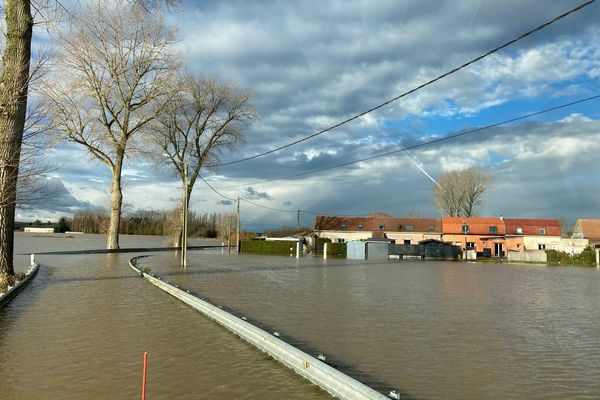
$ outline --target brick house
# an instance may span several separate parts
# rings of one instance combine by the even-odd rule
[[[600,247],[600,219],[578,219],[575,225],[572,236],[573,239],[587,239],[592,246],[598,248]]]
[[[511,250],[522,251],[517,249],[522,246],[522,238],[506,238],[506,229],[502,218],[457,217],[441,217],[442,226],[443,240],[454,244],[461,247],[461,249],[474,250],[484,256],[501,257],[505,256],[507,251]]]
[[[506,235],[507,239],[521,237],[523,238],[523,249],[518,249],[519,251],[540,250],[561,250],[561,225],[558,220],[548,219],[521,219],[503,218],[506,229]]]
[[[330,239],[333,242],[346,242],[352,240],[363,240],[371,238],[387,238],[392,239],[401,244],[416,244],[420,241],[430,239],[440,240],[442,235],[441,232],[441,224],[439,219],[429,218],[406,218],[384,217],[354,217],[332,216],[317,216],[315,223],[314,232],[317,237]]]

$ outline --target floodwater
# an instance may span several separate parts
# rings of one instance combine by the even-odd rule
[[[279,330],[282,339],[310,353],[323,353],[341,370],[384,393],[396,388],[404,399],[599,399],[600,391],[600,270],[589,268],[431,262],[365,262],[346,260],[227,254],[213,251],[190,251],[189,267],[182,271],[175,253],[156,253],[140,262],[147,268],[270,331]],[[324,399],[328,395],[219,326],[135,275],[126,263],[134,254],[112,255],[38,255],[43,267],[29,287],[0,312],[0,391],[2,399],[79,399],[85,397],[101,399],[130,399],[139,396],[142,352],[149,351],[149,399],[245,398],[250,399]],[[104,237],[91,235],[69,238],[17,236],[18,252],[102,248]],[[164,237],[123,237],[122,247],[165,246]],[[29,256],[19,256],[24,270]]]
[[[43,265],[38,274],[28,287],[0,311],[0,396],[1,400],[24,399],[140,399],[143,352],[149,352],[148,399],[322,399],[330,397],[324,392],[203,316],[139,278],[128,266],[129,253],[116,255],[39,255],[36,260]],[[17,235],[17,253],[24,252],[103,248],[105,236],[86,235],[70,238],[40,237]],[[166,238],[126,236],[122,238],[122,247],[166,246]],[[30,256],[19,256],[20,270],[25,270]],[[195,257],[201,257],[200,251],[189,251]],[[202,244],[192,239],[190,245]]]
[[[190,266],[183,272],[175,261],[161,255],[142,260],[141,265],[188,290],[195,292],[266,329],[279,331],[283,339],[312,354],[323,353],[341,370],[384,393],[395,388],[407,399],[600,399],[600,271],[595,268],[410,261],[372,262],[332,259],[324,260],[306,257],[298,260],[286,257],[249,255],[231,256],[214,253],[196,253]]]

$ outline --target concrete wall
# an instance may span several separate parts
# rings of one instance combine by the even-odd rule
[[[560,250],[561,238],[557,236],[524,236],[523,240],[524,242],[524,246],[526,251],[531,250],[539,250],[539,245],[545,245],[545,250]]]
[[[581,253],[589,245],[589,241],[590,240],[586,239],[561,238],[559,250],[567,253],[572,255],[576,255]]]
[[[50,228],[32,227],[25,227],[24,230],[24,232],[36,233],[54,233],[54,228]]]
[[[263,351],[304,377],[336,397],[349,400],[356,399],[387,399],[389,398],[350,377],[255,326],[211,304],[185,292],[150,275],[143,273],[135,267],[136,256],[129,261],[130,266],[153,284],[169,294],[192,307]]]
[[[543,263],[547,263],[547,255],[545,251],[541,251],[533,250],[535,251],[515,252],[508,252],[508,262],[522,262]]]
[[[318,231],[317,233],[319,238],[331,239],[333,243],[334,242],[338,242],[339,239],[344,239],[345,243],[352,240],[363,240],[368,239],[372,237],[372,232],[368,231]]]

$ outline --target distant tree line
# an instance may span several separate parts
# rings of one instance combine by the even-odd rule
[[[171,236],[179,234],[181,221],[179,210],[139,210],[122,216],[118,232],[123,234],[146,235],[158,235]],[[230,232],[234,235],[236,227],[236,215],[228,213],[221,214],[213,213],[199,213],[190,211],[188,219],[188,235],[192,237],[226,238]],[[110,224],[110,214],[104,210],[87,210],[75,213],[72,219],[65,220],[68,230],[92,234],[106,234]]]

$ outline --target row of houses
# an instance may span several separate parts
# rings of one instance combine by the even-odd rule
[[[415,244],[428,240],[442,241],[458,246],[464,250],[471,250],[484,257],[504,257],[510,252],[523,252],[533,250],[558,250],[573,254],[578,254],[589,245],[600,247],[600,220],[577,220],[572,237],[562,237],[561,232],[561,222],[553,219],[532,219],[461,217],[423,218],[365,217],[319,216],[315,220],[314,239],[320,238],[329,239],[334,242],[346,242],[354,240],[365,240],[373,238],[387,238],[398,244]]]

